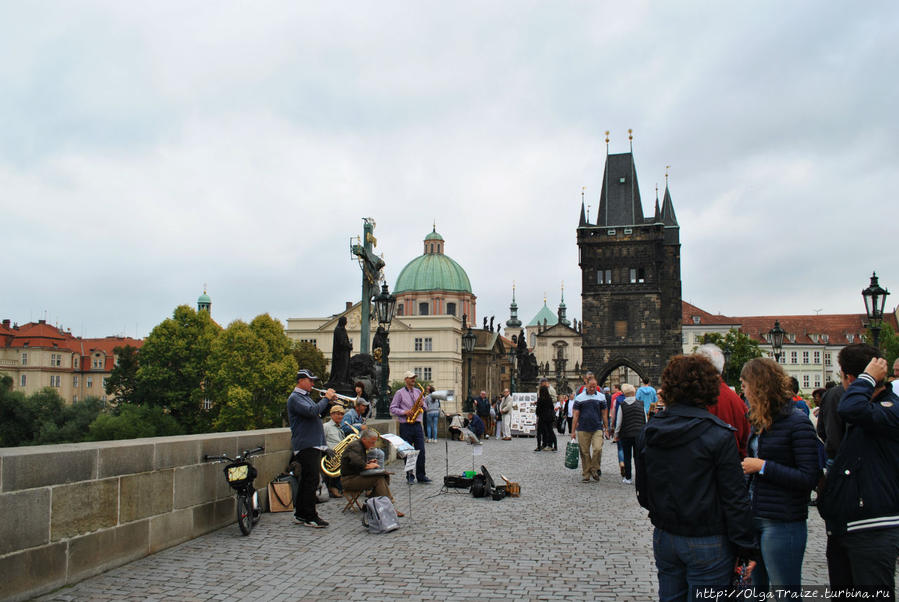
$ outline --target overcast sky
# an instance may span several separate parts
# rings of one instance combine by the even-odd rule
[[[606,150],[603,131],[611,130],[611,153],[628,151],[627,128],[634,129],[634,152],[645,212],[651,215],[656,185],[664,189],[665,165],[670,165],[670,189],[681,228],[683,298],[709,311],[733,315],[863,312],[860,294],[874,269],[899,304],[897,167],[899,163],[899,5],[895,2],[461,2],[269,3],[177,2],[0,2],[0,204],[4,254],[0,317],[22,323],[44,317],[89,338],[118,334],[143,337],[181,303],[194,305],[206,282],[220,324],[266,312],[280,319],[329,315],[359,297],[361,275],[349,252],[349,239],[361,232],[363,217],[373,216],[391,290],[401,267],[422,252],[422,240],[435,222],[450,255],[466,269],[478,300],[478,314],[506,320],[514,280],[521,318],[527,323],[542,306],[544,293],[555,310],[563,280],[569,317],[582,317],[576,236],[582,185],[595,216]]]

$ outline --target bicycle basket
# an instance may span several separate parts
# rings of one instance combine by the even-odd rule
[[[257,471],[252,465],[245,461],[241,460],[227,465],[224,469],[226,479],[231,487],[235,489],[242,489],[248,484],[252,484],[257,475]]]

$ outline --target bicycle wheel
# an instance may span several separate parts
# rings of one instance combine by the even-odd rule
[[[237,498],[237,520],[239,528],[244,535],[249,535],[253,526],[252,516],[253,512],[252,504],[250,498],[244,493],[238,493]]]

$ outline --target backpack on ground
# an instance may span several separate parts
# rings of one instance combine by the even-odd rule
[[[362,523],[370,533],[377,534],[385,533],[396,530],[400,527],[396,511],[392,503],[388,497],[384,496],[378,496],[367,499],[363,505],[362,519]]]

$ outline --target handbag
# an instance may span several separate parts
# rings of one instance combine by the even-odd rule
[[[298,488],[298,481],[293,475],[287,474],[283,474],[276,477],[268,485],[269,512],[277,512],[294,511],[294,506],[295,493]]]
[[[576,441],[570,440],[566,446],[565,461],[565,467],[571,469],[577,469],[579,460],[579,446]]]

